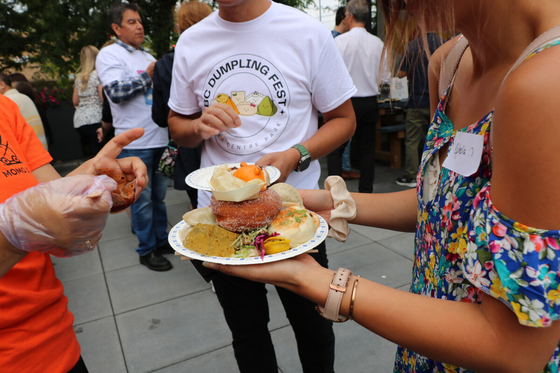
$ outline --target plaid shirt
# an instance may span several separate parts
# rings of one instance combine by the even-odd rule
[[[137,76],[127,80],[116,80],[109,83],[103,87],[107,96],[110,98],[112,102],[118,104],[131,98],[140,93],[144,93],[150,89],[152,85],[152,80],[148,73],[144,71]],[[124,48],[131,53],[137,50],[135,48],[117,39],[115,43],[116,44]],[[139,47],[141,51],[145,50],[141,47]]]

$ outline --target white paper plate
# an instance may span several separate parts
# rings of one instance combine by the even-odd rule
[[[259,256],[255,257],[241,258],[232,258],[212,256],[207,256],[191,250],[182,245],[182,232],[191,226],[182,221],[175,225],[169,233],[168,240],[171,246],[179,253],[190,258],[204,261],[222,264],[237,265],[260,264],[273,262],[293,257],[309,251],[317,246],[326,239],[328,232],[328,226],[325,220],[318,215],[320,219],[320,226],[316,229],[315,234],[309,241],[299,246],[277,254],[265,255],[263,260]]]
[[[194,171],[187,176],[185,180],[187,185],[193,188],[202,190],[211,191],[211,188],[209,184],[209,181],[213,174],[214,170],[219,165],[214,165],[216,166],[211,166]],[[271,184],[278,180],[280,176],[280,171],[276,168],[272,166],[265,166],[264,168],[268,173],[270,180]],[[239,167],[241,163],[229,163],[228,166],[229,168],[234,167]],[[255,164],[253,163],[246,163],[249,165]]]

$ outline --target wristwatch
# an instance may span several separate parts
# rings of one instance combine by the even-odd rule
[[[343,268],[339,268],[335,273],[331,282],[327,299],[325,306],[323,307],[316,305],[316,309],[322,317],[334,322],[343,322],[348,321],[348,318],[342,317],[339,314],[340,305],[346,289],[347,283],[352,273],[350,270]]]
[[[306,170],[309,166],[311,162],[311,156],[308,151],[303,145],[299,144],[295,144],[290,148],[294,148],[299,151],[300,155],[300,159],[299,159],[297,167],[295,170],[296,171],[300,172]]]

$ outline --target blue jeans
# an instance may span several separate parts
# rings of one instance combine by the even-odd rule
[[[159,162],[165,147],[160,148],[142,149],[123,149],[119,157],[120,158],[135,156],[140,158],[145,164],[147,168],[147,174],[149,178],[149,183],[140,195],[138,199],[131,207],[131,213],[132,225],[139,241],[139,244],[136,250],[140,256],[148,255],[159,246],[163,245],[167,240],[168,235],[167,230],[168,224],[166,206],[164,202],[168,184],[168,179],[163,175],[156,173]]]
[[[342,156],[342,170],[346,172],[352,171],[351,170],[350,151],[351,144],[352,140],[350,139],[346,146]]]

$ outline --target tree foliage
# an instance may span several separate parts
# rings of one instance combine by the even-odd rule
[[[0,0],[0,71],[8,69],[19,70],[27,66],[39,66],[43,73],[63,80],[76,71],[79,65],[79,56],[81,48],[86,45],[93,45],[100,49],[111,37],[111,31],[106,20],[107,9],[119,0]],[[174,22],[173,10],[178,0],[137,0],[136,3],[140,6],[148,44],[152,53],[158,58],[167,52],[178,36],[174,32]],[[312,0],[275,0],[302,10],[314,2]],[[218,7],[215,0],[204,0],[214,8]]]
[[[76,71],[79,65],[79,56],[81,48],[86,45],[93,45],[100,48],[112,37],[106,16],[108,8],[114,4],[115,0],[56,0],[52,1],[36,0],[20,0],[18,1],[0,1],[0,8],[0,70],[10,69],[19,70],[26,66],[39,66],[45,74],[52,76],[63,77]],[[177,0],[141,0],[137,2],[141,9],[146,33],[155,56],[160,57],[169,50],[172,40],[174,24],[173,10]]]
[[[23,0],[18,2],[3,3],[0,12],[6,18],[1,20],[0,37],[3,41],[0,56],[0,62],[2,69],[11,68],[17,69],[29,64],[40,66],[44,72],[50,75],[65,75],[76,70],[79,60],[79,52],[84,45],[94,45],[99,47],[108,39],[108,35],[104,13],[110,4],[110,0],[93,1],[77,0],[46,1],[38,0]]]

